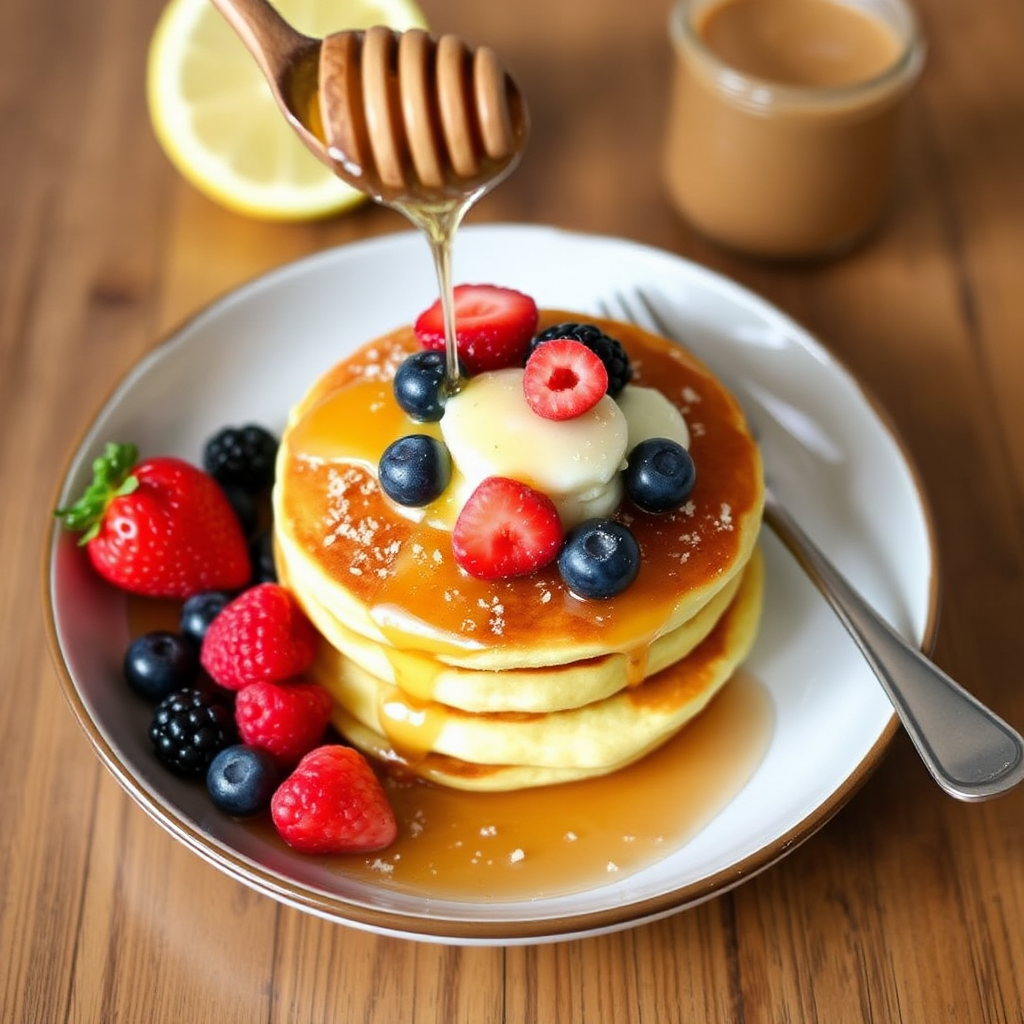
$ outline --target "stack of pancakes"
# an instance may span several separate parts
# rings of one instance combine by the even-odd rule
[[[620,595],[606,600],[581,600],[568,592],[554,565],[526,577],[495,581],[473,579],[456,567],[444,521],[454,514],[441,503],[423,518],[399,509],[379,490],[374,470],[381,451],[399,434],[437,430],[408,420],[391,398],[390,379],[403,358],[419,346],[407,327],[361,348],[319,379],[293,411],[282,439],[274,496],[278,572],[326,640],[311,674],[334,696],[334,724],[351,743],[377,758],[443,784],[466,789],[501,790],[563,782],[614,771],[661,745],[704,708],[749,652],[760,619],[763,572],[757,548],[763,497],[760,457],[736,403],[709,371],[681,348],[630,325],[598,320],[600,326],[623,343],[634,365],[634,383],[657,387],[685,414],[698,480],[690,501],[677,512],[651,516],[624,503],[618,513],[639,541],[643,561],[636,581]],[[542,314],[541,327],[582,317],[553,310]]]

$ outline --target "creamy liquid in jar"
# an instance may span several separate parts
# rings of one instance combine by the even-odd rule
[[[676,58],[663,170],[670,196],[682,214],[703,233],[731,247],[762,256],[790,258],[831,254],[852,245],[877,221],[884,207],[892,176],[900,101],[920,71],[923,53],[913,16],[900,0],[716,0],[681,0],[671,20]]]

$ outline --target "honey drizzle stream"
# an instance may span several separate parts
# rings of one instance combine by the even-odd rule
[[[452,269],[452,258],[455,234],[467,211],[484,191],[481,187],[462,199],[436,203],[399,202],[392,205],[424,233],[433,259],[442,309],[445,338],[445,379],[443,384],[444,394],[448,397],[457,394],[461,386],[457,346]]]

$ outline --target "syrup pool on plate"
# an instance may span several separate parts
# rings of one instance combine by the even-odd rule
[[[756,678],[740,669],[702,713],[663,746],[636,763],[606,776],[572,783],[500,793],[468,792],[418,780],[384,777],[384,785],[399,824],[399,839],[380,853],[319,858],[337,874],[429,898],[510,901],[579,892],[624,878],[672,854],[693,837],[742,790],[761,762],[771,739],[774,718],[770,695]],[[176,603],[128,598],[129,627],[133,636],[155,629],[176,629],[178,614]],[[266,842],[285,848],[266,815],[243,824],[262,834]]]

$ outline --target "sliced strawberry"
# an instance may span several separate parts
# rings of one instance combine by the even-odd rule
[[[554,504],[549,497],[516,480],[497,476],[484,479],[472,493],[459,514],[452,535],[453,550],[457,564],[472,576],[482,579],[498,579],[528,574],[550,563],[558,555],[563,539],[562,527]]]
[[[522,365],[528,347],[538,325],[538,309],[533,299],[518,291],[493,285],[476,285],[465,284],[454,287],[454,310],[458,354],[468,374],[473,375],[490,370]],[[441,303],[439,299],[418,317],[414,325],[414,332],[421,345],[427,350],[444,350],[445,334]]]
[[[551,420],[567,420],[583,414],[595,406],[607,391],[609,379],[606,367],[597,354],[581,342],[571,339],[555,339],[538,346],[529,357],[524,372],[523,385],[526,401],[538,415]]]

